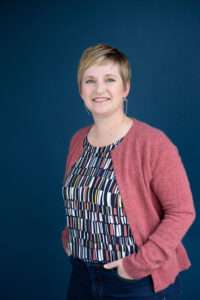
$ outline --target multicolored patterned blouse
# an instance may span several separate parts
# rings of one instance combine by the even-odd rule
[[[123,206],[122,199],[120,195],[112,163],[110,152],[113,149],[121,142],[123,138],[108,146],[102,147],[96,147],[89,144],[86,134],[83,144],[84,151],[76,163],[72,167],[66,176],[62,190],[66,212],[66,219],[69,235],[67,248],[74,256],[87,262],[110,262],[126,256],[137,251],[137,247],[128,222]]]

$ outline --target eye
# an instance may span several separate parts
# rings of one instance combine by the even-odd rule
[[[94,80],[90,79],[85,82],[90,84],[95,82],[94,81]]]
[[[114,82],[115,80],[111,78],[108,78],[107,81],[110,82]]]

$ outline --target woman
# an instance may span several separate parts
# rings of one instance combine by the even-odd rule
[[[117,49],[105,44],[98,44],[84,51],[79,64],[78,75],[79,90],[87,111],[91,112],[94,120],[93,124],[79,130],[71,139],[66,165],[66,171],[63,184],[63,194],[67,218],[67,224],[62,236],[63,245],[72,265],[72,270],[67,299],[180,299],[180,272],[190,267],[190,262],[181,241],[186,232],[191,225],[195,217],[192,195],[185,170],[176,147],[162,131],[125,114],[123,105],[129,92],[131,72],[127,57]]]

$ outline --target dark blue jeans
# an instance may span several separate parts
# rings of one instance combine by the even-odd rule
[[[76,258],[71,255],[69,258],[72,265],[72,271],[68,289],[67,300],[73,300],[77,299],[84,300],[109,300],[113,299],[130,300],[144,300],[148,299],[155,300],[165,300],[163,299],[176,300],[180,299],[181,286],[181,282],[180,273],[177,277],[174,283],[170,285],[165,289],[156,293],[154,292],[153,287],[153,282],[151,276],[148,276],[138,280],[130,279],[125,279],[118,275],[117,268],[112,269],[108,270],[103,267],[103,264],[86,263]]]

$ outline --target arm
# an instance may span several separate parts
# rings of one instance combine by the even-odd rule
[[[174,251],[191,225],[195,217],[195,213],[192,195],[186,173],[177,149],[175,145],[163,134],[160,138],[159,143],[153,151],[151,163],[152,175],[152,179],[150,183],[152,191],[160,202],[163,209],[163,218],[157,228],[149,237],[146,243],[140,248],[138,253],[135,253],[123,259],[123,266],[127,273],[134,278],[138,279],[151,274],[153,270],[157,268],[172,255]]]

